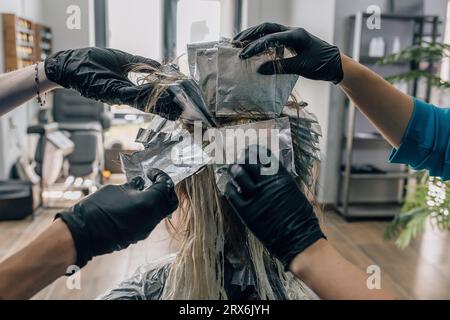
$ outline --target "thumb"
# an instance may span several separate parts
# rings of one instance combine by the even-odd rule
[[[172,180],[168,174],[161,170],[156,168],[149,168],[147,172],[147,177],[152,181],[154,185],[157,184],[165,184],[169,186],[169,187],[173,187],[174,185],[173,181]]]
[[[259,67],[258,72],[263,75],[284,74],[299,74],[297,68],[298,70],[298,56],[274,61],[270,61],[263,64]]]
[[[134,178],[129,182],[124,184],[123,183],[122,187],[128,190],[133,190],[142,191],[144,187],[145,183],[144,179],[142,177],[138,176]]]
[[[149,198],[154,197],[155,192],[160,194],[162,197],[158,204],[159,204],[161,208],[161,212],[164,217],[170,214],[178,207],[179,202],[174,188],[175,186],[173,181],[168,174],[161,170],[154,168],[152,168],[147,171],[147,176],[153,183],[148,189],[144,191],[143,195]]]
[[[235,164],[229,168],[229,173],[238,188],[238,192],[242,194],[244,197],[248,197],[252,196],[252,195],[257,188],[257,187],[253,180],[247,173],[243,166]]]
[[[120,103],[134,107],[140,110],[144,110],[147,106],[148,100],[153,89],[153,86],[150,84],[145,84],[137,86],[131,83],[120,87],[115,91],[115,100]]]

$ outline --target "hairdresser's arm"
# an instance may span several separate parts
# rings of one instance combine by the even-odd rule
[[[374,72],[341,53],[337,47],[329,44],[300,28],[290,28],[276,24],[266,23],[244,31],[237,36],[235,40],[252,42],[240,53],[243,59],[247,58],[262,51],[271,46],[284,45],[295,50],[297,55],[293,57],[280,60],[278,64],[270,63],[263,64],[258,71],[263,74],[284,73],[294,73],[310,79],[330,81],[339,85],[349,97],[395,148],[390,157],[390,162],[407,164],[417,170],[429,170],[431,176],[439,176],[446,180],[450,180],[450,161],[449,157],[450,141],[450,109],[439,108],[409,96],[401,92]]]
[[[0,76],[0,117],[17,107],[32,99],[36,96],[37,91],[35,79],[36,74],[35,70],[35,66],[30,66],[25,68],[1,75]],[[40,63],[38,67],[38,73],[40,86],[39,87],[41,94],[57,87],[57,84],[47,79],[44,69],[44,63]]]
[[[384,290],[369,290],[366,285],[367,275],[343,258],[327,241],[321,229],[313,208],[306,197],[299,189],[293,178],[280,163],[279,173],[270,175],[262,174],[263,165],[248,165],[250,157],[248,151],[245,164],[232,166],[229,171],[233,181],[227,184],[225,194],[231,205],[249,228],[271,253],[279,259],[284,265],[288,269],[310,286],[323,299],[390,299],[394,297]]]
[[[130,106],[157,114],[170,120],[176,120],[182,112],[181,108],[174,101],[173,95],[167,91],[162,94],[151,110],[147,110],[148,99],[153,89],[153,84],[135,85],[128,76],[132,69],[138,66],[143,70],[153,70],[160,67],[159,63],[151,59],[133,55],[119,50],[104,48],[89,47],[85,48],[57,52],[49,57],[44,62],[39,64],[39,76],[40,84],[39,89],[41,93],[51,90],[59,86],[77,91],[85,97],[109,104],[121,104]],[[35,97],[36,91],[34,65],[26,68],[0,76],[0,117],[18,106]]]
[[[395,148],[399,147],[413,112],[414,106],[414,102],[413,98],[401,92],[381,77],[374,72],[345,55],[342,55],[342,62],[344,77],[340,85],[343,90],[362,112],[371,121],[390,143]]]
[[[431,176],[438,176],[450,181],[450,161],[449,157],[450,139],[450,108],[439,108],[433,105],[406,95],[398,90],[372,71],[346,56],[342,55],[344,78],[340,84],[342,88],[358,107],[373,123],[383,134],[386,138],[395,148],[392,153],[389,160],[393,163],[407,164],[416,170],[428,170]]]
[[[168,175],[158,169],[150,169],[147,174],[149,179],[154,183],[143,191],[144,181],[140,176],[131,182],[121,185],[104,187],[92,195],[86,198],[69,210],[59,213],[54,223],[26,247],[0,264],[0,299],[25,299],[30,297],[57,278],[66,273],[69,266],[74,265],[81,268],[96,256],[102,255],[126,248],[130,245],[147,238],[159,222],[173,212],[178,207],[178,200],[174,190],[174,184]]]
[[[76,258],[76,252],[73,240],[70,232],[66,225],[60,220],[56,220],[55,222],[34,240],[24,248],[1,263],[0,264],[0,300],[19,299],[25,299],[29,298],[67,272],[68,266],[75,264]]]
[[[280,60],[277,64],[271,63],[263,64],[258,71],[263,74],[286,73],[297,74],[309,79],[316,80],[329,81],[340,85],[346,93],[355,103],[358,107],[373,123],[391,144],[395,147],[399,146],[413,111],[413,99],[399,91],[382,78],[370,70],[346,56],[341,54],[338,48],[314,36],[302,28],[292,28],[272,23],[265,23],[245,30],[234,38],[238,41],[250,41],[249,45],[242,51],[241,56],[244,60],[262,52],[269,47],[284,45],[294,50],[297,55],[293,57]]]
[[[374,299],[392,300],[395,296],[383,289],[369,289],[367,285],[368,275],[347,260],[326,240],[322,239],[314,243],[304,251],[296,256],[289,267],[290,271],[309,286],[317,295],[323,299],[338,299],[351,300]]]

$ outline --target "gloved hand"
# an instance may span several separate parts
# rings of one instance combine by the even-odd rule
[[[81,268],[95,256],[109,253],[123,249],[147,237],[160,221],[172,213],[178,206],[178,199],[174,190],[174,183],[166,173],[157,169],[150,169],[147,174],[153,183],[148,189],[142,191],[145,182],[141,177],[136,178],[130,183],[115,186],[111,185],[105,187],[83,200],[68,211],[60,213],[55,217],[62,219],[68,227],[72,235],[77,253],[77,266]]]
[[[240,55],[242,59],[246,59],[263,52],[269,48],[283,46],[293,49],[297,55],[290,58],[280,60],[278,65],[270,62],[264,64],[259,68],[258,72],[265,75],[276,74],[297,74],[306,78],[314,80],[318,80],[331,81],[336,84],[340,83],[344,77],[343,72],[341,58],[339,50],[336,46],[333,46],[309,33],[304,28],[289,28],[285,26],[273,23],[266,23],[252,27],[239,33],[233,40],[244,42],[252,41],[243,50]]]
[[[128,74],[135,64],[146,64],[153,67],[161,66],[156,61],[139,56],[135,56],[119,50],[104,48],[90,47],[79,49],[62,51],[49,56],[45,61],[45,72],[48,79],[66,88],[77,90],[85,97],[111,104],[125,104],[141,110],[145,108],[153,86],[149,84],[135,86],[128,78]],[[173,95],[168,91],[163,93],[152,112],[171,120],[177,120],[183,110],[173,101]]]
[[[288,270],[291,261],[300,253],[320,239],[325,237],[322,232],[312,206],[306,197],[299,189],[293,178],[279,162],[279,172],[274,175],[262,175],[263,165],[259,164],[248,164],[250,157],[247,149],[245,163],[240,165],[234,164],[228,169],[233,180],[226,185],[225,196],[236,212],[247,226],[269,251],[281,261]]]

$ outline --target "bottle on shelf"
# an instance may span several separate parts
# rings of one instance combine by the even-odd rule
[[[394,54],[398,54],[401,50],[401,44],[400,37],[396,36],[393,41],[392,48],[392,53]]]
[[[383,57],[385,54],[385,42],[383,38],[381,37],[375,37],[371,39],[369,46],[369,57],[380,58],[378,57]]]

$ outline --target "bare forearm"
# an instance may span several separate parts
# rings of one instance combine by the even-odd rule
[[[0,264],[0,299],[28,299],[58,278],[66,273],[67,267],[75,263],[76,253],[73,241],[70,232],[64,222],[58,219],[47,229],[27,246],[1,263]]]
[[[342,58],[344,73],[344,79],[341,83],[341,86],[344,91],[360,110],[375,126],[384,136],[392,146],[399,147],[405,131],[412,115],[414,105],[413,98],[401,92],[374,72],[346,56],[342,54]]]
[[[382,289],[378,290],[377,289],[371,290],[366,286],[367,275],[345,259],[325,240],[320,240],[297,256],[291,263],[290,269],[296,276],[302,280],[315,292],[323,299],[345,300],[386,299],[394,299],[394,296]]]
[[[0,76],[0,116],[2,116],[15,108],[36,97],[35,67],[34,65],[22,69],[1,75]],[[44,64],[40,63],[38,68],[39,82],[39,89],[42,94],[57,87],[57,84],[54,83],[47,79],[44,69]]]

